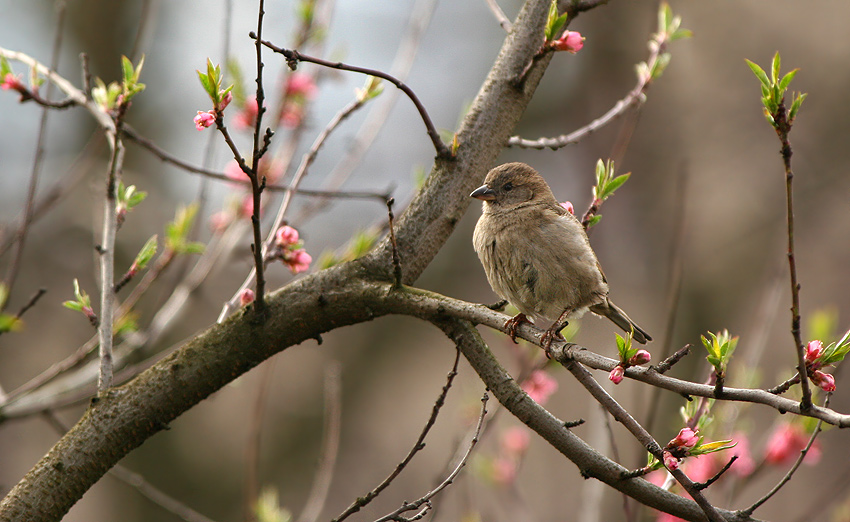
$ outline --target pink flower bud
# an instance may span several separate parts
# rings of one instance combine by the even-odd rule
[[[566,201],[559,204],[565,209],[571,214],[575,214],[573,205],[570,201]]]
[[[651,354],[646,350],[640,349],[629,359],[628,363],[631,365],[641,365],[650,362],[651,358]]]
[[[525,452],[529,445],[530,441],[530,437],[529,430],[523,426],[513,426],[505,431],[502,435],[501,440],[501,445],[502,449],[506,454],[513,455],[519,455]]]
[[[541,405],[548,401],[552,394],[558,389],[558,385],[557,381],[544,371],[540,370],[534,370],[531,374],[521,385],[522,389],[536,402]]]
[[[811,381],[817,386],[824,390],[828,392],[832,392],[836,390],[835,379],[831,374],[824,373],[816,369],[810,376]]]
[[[240,295],[240,306],[245,306],[251,303],[255,300],[255,294],[253,290],[249,289],[244,289]]]
[[[551,42],[550,44],[556,51],[566,51],[575,54],[583,48],[585,38],[578,32],[566,30],[560,38]]]
[[[615,385],[621,383],[624,377],[625,368],[621,365],[616,365],[610,372],[608,377]]]
[[[284,106],[281,116],[281,124],[290,129],[299,126],[304,116],[304,111],[303,106],[299,103],[291,102],[287,102]]]
[[[764,459],[766,463],[777,465],[788,463],[797,457],[800,453],[807,445],[809,436],[806,434],[801,426],[796,424],[781,424],[776,429],[768,441]],[[813,464],[819,460],[821,455],[821,449],[818,441],[815,441],[803,461],[804,463]]]
[[[299,234],[297,230],[292,227],[286,225],[279,228],[276,233],[276,242],[279,247],[284,249],[291,245],[296,244],[299,240]]]
[[[812,340],[807,344],[805,358],[806,363],[810,365],[814,364],[819,359],[822,354],[823,348],[823,343],[819,340]]]
[[[302,97],[306,99],[312,99],[315,95],[317,88],[315,83],[310,75],[302,73],[295,72],[288,77],[285,87],[285,93],[287,97]]]
[[[196,116],[193,120],[196,126],[197,130],[201,131],[205,128],[212,126],[215,122],[215,118],[214,111],[208,111],[206,112],[198,111]]]
[[[312,261],[312,257],[303,249],[299,249],[288,252],[284,259],[284,261],[287,265],[292,273],[295,274],[308,270],[309,266]]]
[[[679,459],[675,457],[668,451],[663,452],[664,465],[670,470],[675,470],[679,468]]]
[[[222,97],[219,106],[219,110],[223,111],[230,103],[232,101],[233,97],[231,92],[229,92],[224,96]]]
[[[21,92],[26,89],[21,81],[22,76],[17,74],[17,76],[12,73],[7,73],[0,84],[0,89],[5,90],[15,90]]]
[[[259,109],[257,101],[255,97],[247,99],[244,106],[239,113],[236,114],[233,121],[234,127],[241,129],[253,127],[254,126],[258,115]]]
[[[699,437],[695,431],[687,427],[681,429],[677,436],[668,443],[668,447],[679,447],[692,448],[698,443]]]

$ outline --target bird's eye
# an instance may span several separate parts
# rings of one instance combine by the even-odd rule
[[[510,181],[503,186],[503,190],[505,191],[509,191],[512,190],[513,186],[513,185]]]

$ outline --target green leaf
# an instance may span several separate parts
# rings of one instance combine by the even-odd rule
[[[674,41],[681,39],[687,39],[693,37],[693,31],[686,29],[678,29],[670,35],[669,40]]]
[[[565,13],[555,19],[554,23],[550,31],[551,35],[549,40],[555,40],[560,38],[562,30],[566,23],[567,19],[567,14]]]
[[[781,60],[779,52],[777,51],[774,56],[772,63],[772,73],[771,78],[772,82],[771,83],[775,85],[776,84],[780,74],[780,66]]]
[[[601,214],[596,214],[589,219],[588,222],[587,228],[589,229],[594,226],[601,220],[602,216]]]
[[[755,63],[745,58],[747,64],[765,88],[766,87],[770,87],[771,83],[763,69]],[[766,95],[765,91],[762,92]]]
[[[704,444],[699,444],[689,450],[690,456],[695,456],[707,454],[733,448],[738,444],[730,439],[731,440],[727,440],[717,441]]]
[[[201,72],[201,71],[197,70],[198,77],[205,91],[210,97],[214,97],[214,88],[208,75]]]
[[[134,263],[139,269],[145,268],[157,251],[157,244],[158,236],[155,234],[146,242],[136,257]]]
[[[609,197],[629,179],[631,173],[628,173],[618,176],[611,180],[607,182],[599,199],[605,199]]]
[[[82,312],[82,306],[79,302],[75,301],[69,301],[71,300],[63,302],[63,306],[67,308],[75,311]]]
[[[8,74],[14,74],[14,72],[6,58],[0,55],[0,77],[4,78]]]
[[[790,83],[796,75],[799,69],[794,69],[788,73],[780,80],[779,85],[779,89],[781,93],[784,93]]]
[[[238,62],[232,56],[225,62],[229,77],[233,81],[232,92],[234,100],[237,106],[241,108],[245,103],[247,99],[244,86],[244,77]]]
[[[23,325],[23,321],[10,314],[0,313],[0,333],[3,333],[20,330]]]
[[[802,103],[805,99],[807,97],[807,93],[803,93],[795,96],[792,102],[791,107],[789,111],[789,121],[793,121],[795,119],[796,115],[799,110]]]
[[[127,84],[132,83],[134,75],[134,69],[132,63],[126,56],[122,55],[121,59],[122,67],[122,74],[124,83]]]
[[[204,243],[198,242],[190,242],[185,244],[182,248],[182,253],[193,254],[203,254],[205,250],[206,246]]]
[[[658,15],[658,22],[659,32],[668,32],[671,22],[673,16],[672,13],[672,9],[668,3],[665,1],[660,4]]]

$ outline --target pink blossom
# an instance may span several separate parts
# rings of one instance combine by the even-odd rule
[[[679,459],[674,456],[668,451],[664,451],[663,454],[664,465],[671,470],[675,470],[679,468]]]
[[[492,477],[495,482],[501,485],[507,485],[513,483],[516,478],[518,470],[518,463],[515,459],[504,457],[498,457],[493,461],[492,470]]]
[[[240,210],[240,214],[244,217],[249,217],[253,215],[254,209],[254,202],[252,194],[246,194],[242,199]]]
[[[286,248],[291,245],[296,244],[299,240],[299,232],[294,228],[286,225],[279,228],[276,233],[276,239],[277,245],[281,248]]]
[[[822,354],[823,348],[823,343],[819,340],[811,340],[807,345],[806,349],[805,360],[807,364],[812,365],[817,362]]]
[[[212,126],[215,122],[215,116],[214,111],[208,111],[206,112],[198,111],[196,116],[193,120],[196,126],[197,130],[201,131],[208,127]]]
[[[629,359],[628,363],[631,365],[641,365],[650,362],[651,358],[651,354],[646,350],[640,349]]]
[[[251,97],[246,100],[244,105],[241,109],[235,116],[233,122],[234,127],[241,129],[249,128],[255,125],[259,110],[258,104],[255,97]]]
[[[534,370],[531,374],[522,384],[522,389],[537,403],[543,405],[558,388],[558,382],[543,370]]]
[[[567,51],[574,54],[581,50],[583,47],[585,38],[581,36],[581,34],[575,31],[566,30],[560,38],[551,42],[550,44],[556,51]]]
[[[668,443],[668,447],[679,447],[692,448],[698,443],[699,437],[695,431],[690,428],[686,427],[681,429],[677,436]]]
[[[756,465],[752,456],[749,439],[744,433],[738,433],[733,436],[733,440],[737,443],[735,447],[731,449],[732,453],[739,458],[732,464],[731,471],[742,477],[748,476],[754,472]]]
[[[625,368],[621,365],[616,365],[610,372],[608,377],[615,385],[621,383],[624,377]]]
[[[815,370],[810,376],[811,381],[817,386],[825,391],[830,392],[834,392],[836,389],[835,381],[834,377],[830,374],[824,373],[819,370]]]
[[[240,295],[240,306],[244,306],[251,303],[255,300],[255,294],[253,290],[245,288]]]
[[[307,74],[295,72],[288,77],[285,87],[285,95],[288,97],[300,97],[306,99],[312,99],[317,91],[317,87],[312,77]]]
[[[656,522],[687,522],[685,520],[665,512],[659,512],[657,519],[656,517]]]
[[[560,203],[560,206],[567,210],[570,214],[575,214],[573,205],[570,201],[567,201]]]
[[[300,124],[304,116],[304,110],[302,104],[291,102],[286,102],[281,115],[281,124],[288,128],[295,128]]]
[[[312,257],[303,249],[298,249],[288,252],[285,256],[284,261],[287,265],[292,273],[295,274],[308,270],[309,266],[312,261]]]
[[[209,221],[209,226],[212,231],[217,233],[221,232],[229,225],[231,221],[231,217],[229,213],[221,211],[210,216]]]
[[[804,449],[808,442],[809,437],[804,431],[802,427],[796,424],[781,424],[776,429],[768,441],[765,456],[765,463],[778,465],[788,463],[799,455],[800,451]],[[815,441],[804,459],[805,463],[813,464],[820,460],[821,452],[819,442]]]
[[[230,103],[232,101],[233,97],[232,93],[228,92],[225,96],[221,98],[219,105],[219,110],[223,111]]]
[[[506,454],[515,456],[520,455],[525,452],[529,445],[530,441],[530,437],[529,430],[522,426],[513,426],[505,431],[501,437],[501,445],[502,449]]]
[[[7,73],[0,84],[0,89],[5,90],[12,90],[21,91],[26,90],[22,82],[22,76],[17,74],[17,76],[12,73]]]
[[[697,482],[704,482],[714,476],[719,469],[717,461],[712,454],[688,457],[685,467],[685,472],[692,481]]]
[[[234,181],[240,182],[248,179],[246,174],[242,170],[236,160],[232,160],[227,163],[224,169],[224,173],[226,177]],[[242,184],[240,183],[235,186],[242,186]]]

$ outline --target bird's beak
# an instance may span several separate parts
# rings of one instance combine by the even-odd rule
[[[482,185],[482,186],[473,191],[469,196],[484,201],[491,201],[495,199],[496,195],[495,191],[486,185]]]

